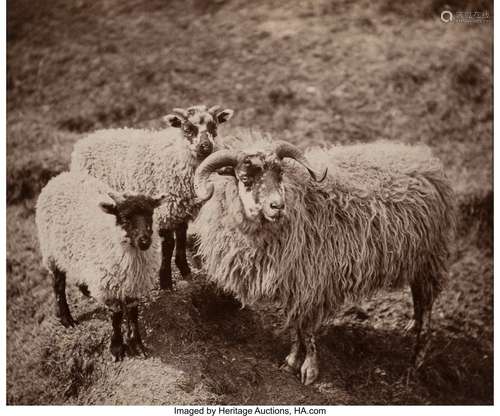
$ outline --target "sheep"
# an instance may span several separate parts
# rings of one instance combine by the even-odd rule
[[[256,137],[242,136],[239,148],[214,152],[201,163],[195,175],[195,190],[200,200],[205,201],[194,224],[199,237],[199,251],[210,279],[225,290],[231,292],[246,306],[264,299],[273,301],[284,314],[284,328],[291,332],[291,349],[282,368],[290,372],[299,372],[302,383],[309,385],[317,379],[319,371],[315,334],[325,320],[334,316],[344,302],[357,302],[383,289],[397,289],[409,283],[413,297],[416,338],[412,372],[421,366],[429,343],[431,308],[447,279],[447,262],[455,214],[453,192],[440,163],[425,145],[396,144],[385,141],[327,148],[313,148],[305,153],[285,141],[273,142],[260,135]],[[209,176],[224,165],[234,167],[234,177]],[[309,160],[327,168],[321,172],[313,169]],[[305,348],[305,360],[299,360]]]
[[[103,183],[85,174],[74,172],[64,172],[50,180],[41,192],[36,204],[36,221],[43,264],[52,276],[56,305],[56,315],[65,327],[73,327],[76,323],[70,312],[65,293],[66,279],[78,285],[86,295],[90,295],[111,310],[113,332],[110,349],[116,361],[122,360],[126,351],[133,355],[146,351],[141,338],[138,321],[138,301],[152,290],[160,264],[159,240],[152,232],[153,210],[162,203],[164,196],[154,197],[118,193]],[[121,327],[124,314],[128,325],[128,343],[124,345]]]
[[[189,280],[191,272],[186,257],[186,238],[187,224],[194,216],[198,207],[196,203],[192,182],[195,169],[203,159],[213,151],[218,125],[227,121],[233,116],[233,110],[201,105],[186,109],[175,108],[172,113],[164,117],[164,121],[171,127],[157,132],[137,129],[118,129],[97,131],[76,143],[72,155],[71,170],[84,171],[97,178],[103,180],[116,190],[135,191],[149,195],[159,192],[168,194],[167,202],[157,211],[155,220],[159,225],[158,229],[162,240],[162,263],[159,274],[160,288],[165,289],[172,289],[171,258],[175,247],[175,262],[184,279]]]

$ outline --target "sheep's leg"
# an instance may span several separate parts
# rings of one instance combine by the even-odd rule
[[[66,274],[62,271],[56,268],[52,269],[53,281],[53,286],[55,295],[56,303],[56,315],[60,320],[61,322],[66,328],[75,326],[77,322],[73,318],[70,312],[69,307],[67,303],[66,292]]]
[[[110,350],[116,361],[122,361],[125,354],[126,347],[123,341],[122,328],[123,312],[120,308],[116,310],[112,310],[112,321],[113,333],[111,339]]]
[[[123,304],[122,307],[122,311],[125,317],[126,326],[127,332],[127,344],[129,344],[128,340],[132,339],[133,335],[133,327],[131,319],[129,319],[129,316],[127,307],[130,302],[131,301],[128,302]]]
[[[127,334],[127,340],[128,340],[132,339],[133,335],[132,323],[131,322],[126,313],[126,311],[124,307],[124,312],[126,317],[125,322],[126,320]]]
[[[313,383],[317,378],[319,374],[318,357],[315,339],[314,332],[307,330],[309,331],[304,331],[303,336],[306,352],[305,359],[301,367],[301,382],[305,385],[309,385]]]
[[[174,248],[175,243],[173,233],[171,230],[165,229],[160,229],[159,234],[162,240],[162,257],[160,270],[159,274],[160,286],[161,289],[172,289],[172,281],[171,260]]]
[[[431,282],[427,282],[419,280],[415,280],[411,285],[414,308],[414,319],[415,323],[414,327],[416,334],[416,341],[413,359],[413,364],[416,369],[420,368],[424,362],[425,356],[430,344],[431,328],[431,314],[436,292],[438,291]]]
[[[303,347],[300,330],[297,328],[291,328],[290,332],[291,346],[290,352],[285,359],[285,363],[281,367],[281,369],[290,373],[294,374],[298,372],[300,368],[300,354],[302,353]]]
[[[175,233],[175,251],[176,249],[175,258],[175,262],[183,278],[190,280],[191,272],[188,264],[186,255],[187,227],[187,223],[183,223],[176,228]]]
[[[127,321],[129,328],[128,346],[130,350],[131,354],[136,355],[141,352],[147,358],[147,350],[144,345],[141,338],[138,319],[138,307],[136,303],[135,305],[126,307],[126,311]]]
[[[413,302],[413,307],[414,311],[413,316],[408,322],[405,326],[403,330],[406,334],[412,331],[420,332],[421,324],[422,319],[420,318],[420,325],[417,322],[422,315],[422,303],[420,299],[421,297],[420,290],[417,284],[413,283],[411,287]]]

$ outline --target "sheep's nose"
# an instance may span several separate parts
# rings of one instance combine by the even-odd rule
[[[269,220],[274,222],[278,220],[283,217],[285,205],[282,197],[276,194],[269,202],[267,209],[264,209],[264,216]]]
[[[207,140],[207,141],[202,142],[199,147],[199,154],[203,156],[205,156],[211,153],[213,149],[213,146],[211,142]]]
[[[204,150],[210,150],[212,149],[212,145],[210,141],[206,141],[201,144],[201,148]]]
[[[284,202],[281,200],[275,200],[271,202],[270,205],[271,208],[277,210],[283,210],[284,208]]]
[[[145,250],[148,249],[151,243],[151,238],[150,238],[146,236],[143,236],[138,239],[138,245],[141,250]]]

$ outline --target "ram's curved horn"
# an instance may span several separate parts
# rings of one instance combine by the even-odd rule
[[[317,182],[322,182],[325,178],[327,174],[327,168],[325,168],[323,172],[318,173],[311,167],[308,161],[301,150],[295,146],[287,142],[283,141],[279,141],[275,146],[274,150],[276,154],[279,159],[287,158],[291,158],[295,160],[305,167],[308,171],[312,178]]]
[[[201,202],[208,200],[212,197],[214,190],[213,184],[206,183],[211,173],[222,167],[231,166],[235,167],[237,164],[239,159],[239,155],[237,152],[229,150],[220,150],[213,153],[202,162],[197,169],[194,178],[194,188],[197,196]]]

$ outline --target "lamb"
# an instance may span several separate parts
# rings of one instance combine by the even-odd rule
[[[414,370],[421,367],[429,341],[432,304],[441,291],[447,278],[447,262],[455,214],[453,192],[440,163],[423,144],[414,146],[384,142],[310,149],[306,154],[287,142],[273,142],[261,136],[253,139],[243,136],[239,148],[214,152],[200,165],[195,176],[195,189],[200,200],[206,200],[194,224],[200,239],[199,251],[211,280],[234,295],[245,305],[266,299],[274,302],[284,313],[284,329],[290,330],[292,347],[282,368],[290,372],[300,372],[301,382],[307,385],[315,381],[319,373],[315,334],[326,319],[333,316],[345,302],[356,302],[384,289],[397,289],[409,283],[413,297],[416,340],[413,361]],[[234,167],[234,177],[209,176],[224,165]],[[319,173],[311,167],[310,160],[328,169]],[[305,360],[299,360],[305,348]]]
[[[76,323],[70,312],[65,293],[66,279],[78,285],[85,294],[89,294],[112,311],[112,322],[113,332],[110,349],[116,361],[122,360],[125,352],[135,355],[139,352],[146,353],[141,337],[138,322],[138,300],[148,294],[152,288],[160,265],[159,240],[152,232],[153,210],[163,202],[163,196],[156,198],[141,195],[119,194],[101,182],[85,174],[65,172],[50,180],[39,196],[36,208],[36,222],[43,263],[53,277],[53,285],[56,301],[56,313],[64,327],[73,327]],[[128,325],[128,342],[124,344],[121,329],[124,314]]]
[[[158,132],[135,129],[118,129],[98,131],[76,143],[72,156],[71,170],[82,171],[104,181],[113,188],[120,191],[134,191],[153,196],[158,192],[167,193],[167,200],[157,212],[155,217],[162,240],[162,263],[159,274],[161,289],[172,289],[171,258],[175,247],[175,262],[184,279],[189,279],[191,273],[186,257],[186,238],[187,224],[195,215],[198,208],[195,198],[192,182],[195,170],[201,161],[213,151],[218,125],[227,121],[233,116],[233,110],[201,105],[186,109],[175,108],[172,113],[164,117],[165,122],[171,127]]]

